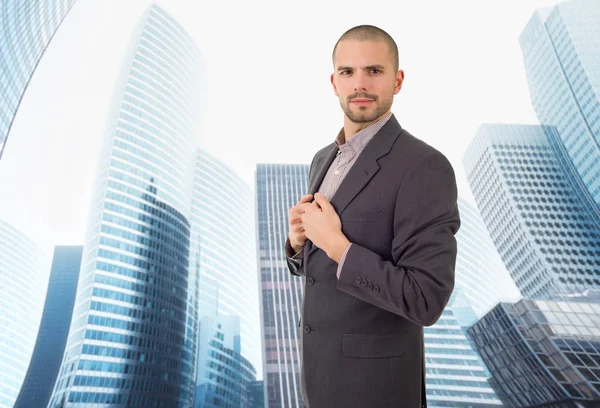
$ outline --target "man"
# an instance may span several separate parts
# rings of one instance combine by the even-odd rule
[[[338,41],[333,52],[334,72],[330,79],[344,113],[344,125],[335,141],[317,152],[310,167],[309,192],[289,212],[290,233],[286,243],[288,267],[293,274],[306,278],[301,320],[301,387],[305,406],[312,408],[415,408],[426,407],[425,388],[423,326],[430,326],[438,320],[452,293],[457,249],[455,236],[460,226],[455,175],[452,167],[443,154],[401,128],[391,111],[393,98],[401,89],[405,74],[398,67],[398,53],[396,43],[385,31],[373,26],[358,26],[347,31]]]

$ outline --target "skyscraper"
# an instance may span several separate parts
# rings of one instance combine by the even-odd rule
[[[555,126],[582,183],[600,207],[600,61],[597,56],[600,49],[600,33],[597,28],[600,24],[600,9],[596,0],[572,0],[558,4],[550,9],[536,11],[521,34],[520,41],[532,103],[541,124]]]
[[[195,408],[216,408],[229,407],[250,408],[250,386],[256,379],[256,370],[250,362],[241,355],[240,334],[240,318],[236,316],[205,316],[200,319],[199,342],[199,367],[203,377],[198,379],[194,403]]]
[[[13,408],[47,407],[60,367],[66,343],[71,320],[77,287],[83,247],[79,246],[60,246],[55,248],[43,313],[31,361],[17,399]]]
[[[309,165],[258,164],[256,171],[256,192],[258,235],[258,261],[261,286],[262,323],[264,351],[263,355],[264,377],[266,395],[264,404],[270,408],[303,408],[300,389],[299,326],[304,279],[291,276],[285,260],[284,244],[288,233],[288,210],[307,192]]]
[[[229,364],[238,364],[244,367],[252,366],[253,375],[262,375],[260,324],[256,255],[256,232],[253,193],[249,186],[225,164],[205,151],[199,148],[196,158],[191,222],[192,228],[190,267],[198,276],[198,316],[203,323],[199,328],[199,349],[196,385],[197,391],[195,407],[213,406],[211,394],[220,395],[227,401],[244,400],[246,390],[228,385],[221,378],[223,369],[236,370]],[[223,347],[231,340],[215,339],[215,335],[219,330],[217,322],[228,328],[227,319],[237,319],[237,330],[222,331],[226,337],[237,336],[238,348],[226,347],[239,355],[223,356]],[[240,379],[247,378],[242,370],[239,374]]]
[[[586,189],[579,188],[576,174],[555,127],[526,125],[482,125],[464,155],[464,163],[472,190],[492,238],[506,266],[523,296],[527,298],[581,295],[587,290],[600,288],[600,212]]]
[[[250,402],[250,408],[265,408],[264,399],[264,385],[262,380],[258,381],[255,381],[249,385]]]
[[[600,305],[581,302],[547,301],[524,299],[515,304],[500,303],[468,330],[493,375],[492,381],[506,407],[535,407],[586,408],[599,407],[600,397]]]
[[[511,278],[492,240],[478,209],[459,196],[458,203],[461,220],[461,227],[456,236],[457,242],[457,257],[455,275],[456,287],[460,287],[470,306],[477,316],[481,317],[501,300],[520,298],[519,292]]]
[[[99,165],[84,248],[81,273],[67,348],[50,406],[70,406],[82,404],[133,406],[169,406],[192,407],[196,350],[195,325],[197,321],[194,275],[189,272],[191,195],[201,91],[202,62],[198,49],[183,28],[159,6],[153,4],[146,10],[134,31],[123,65],[122,74],[116,88]]]
[[[433,408],[449,407],[458,408],[482,408],[501,407],[502,403],[488,382],[488,373],[474,348],[467,339],[466,334],[454,314],[451,306],[447,306],[438,321],[432,326],[424,328],[427,406]]]
[[[32,355],[42,313],[44,294],[47,283],[47,258],[40,248],[22,233],[3,220],[0,220],[0,408],[12,408],[22,384]]]
[[[24,2],[19,0],[0,0],[0,56],[0,120],[0,159],[1,159],[9,132],[21,101],[31,78],[43,54],[61,23],[76,0],[32,0]]]
[[[455,276],[455,287],[452,298],[438,321],[432,327],[424,327],[427,397],[429,407],[497,407],[503,405],[488,382],[489,373],[466,335],[465,328],[474,322],[492,308],[502,299],[519,298],[519,293],[503,264],[477,208],[459,197],[458,203],[461,216],[461,229],[456,236],[458,249]]]

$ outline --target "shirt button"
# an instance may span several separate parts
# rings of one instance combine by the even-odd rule
[[[303,330],[305,334],[307,334],[311,332],[311,327],[307,325],[305,325]]]
[[[334,174],[338,175],[339,174],[339,170],[337,168],[334,173]]]
[[[308,285],[313,285],[315,281],[313,277],[308,277],[307,280],[306,279]]]

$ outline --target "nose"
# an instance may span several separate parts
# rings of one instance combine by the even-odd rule
[[[354,91],[357,92],[366,92],[367,90],[367,85],[368,79],[366,74],[361,70],[357,72],[356,72],[353,77],[355,81],[354,84]]]

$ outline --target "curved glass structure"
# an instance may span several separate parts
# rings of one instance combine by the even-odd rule
[[[509,274],[492,240],[478,209],[460,197],[458,203],[462,226],[456,236],[458,249],[456,265],[456,286],[461,288],[471,307],[477,316],[481,317],[497,304],[500,300],[515,299],[520,298],[520,294]]]
[[[31,0],[27,1],[13,0],[0,0],[0,56],[0,160],[12,124],[23,96],[39,61],[56,31],[76,0]]]
[[[77,287],[83,247],[79,246],[59,246],[54,249],[54,254],[42,317],[33,354],[22,386],[13,408],[47,407],[60,367],[67,339]]]
[[[194,406],[198,408],[251,407],[250,402],[252,390],[250,386],[254,383],[256,376],[256,370],[249,361],[240,354],[240,318],[236,316],[223,316],[211,317],[205,316],[200,320],[199,363],[203,377],[199,379],[195,397]]]
[[[198,149],[194,183],[192,215],[192,264],[197,268],[199,293],[198,314],[201,321],[213,321],[213,319],[227,317],[238,320],[239,361],[248,361],[252,367],[261,367],[261,353],[260,322],[256,262],[254,196],[250,188],[229,168],[204,150]],[[196,383],[199,391],[222,386],[222,394],[240,395],[240,387],[229,388],[219,380],[219,366],[225,363],[220,359],[222,353],[212,344],[214,325],[200,325],[199,365]],[[195,406],[204,406],[202,401],[209,401],[204,396],[196,397]]]
[[[189,270],[191,187],[194,165],[202,67],[199,51],[183,28],[157,5],[151,5],[144,14],[134,32],[116,91],[99,166],[83,255],[81,272],[67,347],[50,406],[111,406],[130,407],[165,406],[188,407],[192,405],[195,368],[196,342],[195,278]]]
[[[559,4],[549,9],[538,11],[531,18],[519,38],[533,107],[541,124],[555,126],[578,175],[583,185],[595,199],[596,204],[600,207],[600,60],[597,56],[600,52],[600,33],[597,28],[600,24],[600,9],[596,0],[571,0]]]
[[[48,274],[45,270],[48,260],[41,250],[26,236],[4,221],[0,219],[0,408],[12,408],[24,380],[34,348],[41,317]]]

